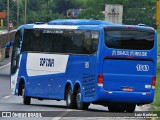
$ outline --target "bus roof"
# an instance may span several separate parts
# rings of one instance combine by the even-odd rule
[[[41,22],[37,22],[34,24],[28,24],[20,26],[20,28],[27,29],[38,28],[42,28],[57,29],[87,29],[98,30],[103,27],[109,25],[115,25],[112,23],[107,21],[95,20],[79,19],[57,19],[59,20],[54,20],[47,23],[49,24]]]
[[[129,28],[135,26],[133,27],[144,29],[154,29],[152,28],[147,26],[131,25],[116,24],[106,21],[99,20],[95,20],[79,19],[57,19],[59,20],[54,20],[47,23],[49,24],[46,24],[42,22],[37,22],[34,24],[29,24],[20,26],[19,28],[29,29],[36,28],[48,28],[53,29],[51,28],[56,29],[87,29],[98,30],[102,28],[102,27],[106,27],[119,28],[123,27],[128,26]]]
[[[107,21],[95,20],[80,19],[57,19],[59,20],[54,20],[47,23],[50,25],[113,25],[113,23]]]

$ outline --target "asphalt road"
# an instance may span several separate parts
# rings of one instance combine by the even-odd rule
[[[13,112],[18,112],[20,116],[22,115],[31,114],[29,113],[24,113],[27,112],[40,112],[40,113],[36,115],[43,116],[42,118],[23,118],[24,119],[23,120],[27,119],[34,120],[62,120],[66,119],[64,120],[83,119],[95,119],[95,120],[99,119],[106,120],[117,120],[117,118],[110,118],[108,117],[115,116],[129,116],[135,114],[134,112],[133,114],[127,113],[111,113],[109,112],[107,107],[105,107],[98,105],[90,105],[89,110],[85,111],[82,111],[70,109],[66,109],[65,101],[61,101],[49,100],[40,101],[35,99],[32,99],[31,105],[23,105],[22,102],[22,97],[20,96],[15,96],[10,94],[10,78],[9,74],[10,72],[10,68],[9,59],[2,62],[0,64],[0,116],[2,116],[2,112],[6,111],[8,112],[12,111],[11,113],[13,116]],[[0,117],[0,120],[17,120],[23,119],[21,118],[15,116],[18,114],[14,114],[14,117],[10,118],[8,117]],[[147,110],[142,107],[136,107],[136,111],[145,111]],[[118,118],[121,120],[128,120],[128,118]],[[5,116],[6,113],[3,113],[3,116]],[[95,117],[90,117],[93,115]]]

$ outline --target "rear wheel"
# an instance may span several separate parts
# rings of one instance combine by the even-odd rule
[[[135,111],[136,105],[134,104],[129,104],[127,105],[126,106],[126,112],[133,113]]]
[[[76,94],[76,98],[77,108],[81,110],[87,110],[90,104],[85,102],[81,102],[81,96],[82,98],[80,88],[78,88]]]
[[[31,101],[31,98],[27,96],[25,96],[25,86],[22,90],[23,103],[23,104],[28,105],[30,105]]]
[[[71,109],[74,108],[75,108],[76,104],[74,98],[73,97],[73,93],[71,87],[72,86],[69,86],[66,91],[66,104],[67,108]]]
[[[124,112],[125,110],[125,106],[123,105],[109,105],[108,108],[109,111],[112,112]]]

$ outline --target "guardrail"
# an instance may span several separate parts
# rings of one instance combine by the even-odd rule
[[[0,34],[0,49],[5,48],[6,43],[9,42],[13,41],[14,39],[14,35],[15,37],[16,30],[12,30],[14,31],[9,32],[9,36],[8,37],[8,33],[6,33]],[[8,40],[8,38],[9,38],[9,39]]]
[[[0,34],[0,61],[4,59],[5,57],[5,46],[7,42],[10,42],[14,40],[14,35],[15,37],[16,30],[11,31],[9,32],[9,36],[8,37],[8,33],[6,33]]]

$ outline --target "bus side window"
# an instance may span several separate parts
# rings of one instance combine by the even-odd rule
[[[95,53],[97,51],[98,43],[99,36],[99,32],[95,31],[92,31],[91,34],[91,49],[92,53]]]

